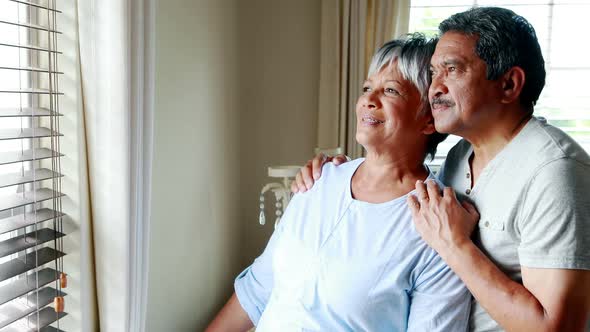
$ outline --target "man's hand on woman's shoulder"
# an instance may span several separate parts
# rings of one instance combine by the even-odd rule
[[[306,164],[302,167],[291,185],[291,189],[293,193],[301,192],[302,193],[312,188],[316,180],[320,178],[323,165],[328,162],[332,162],[336,165],[339,165],[348,161],[347,157],[342,154],[332,157],[324,155],[323,153],[318,153],[312,160],[308,160]]]

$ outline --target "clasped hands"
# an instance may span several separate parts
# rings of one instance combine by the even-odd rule
[[[427,180],[426,182],[420,181],[416,182],[416,195],[408,195],[408,204],[412,213],[412,218],[416,229],[426,243],[440,254],[443,259],[454,250],[459,249],[464,244],[471,242],[470,237],[479,219],[479,215],[475,207],[470,203],[465,201],[459,202],[453,189],[446,187],[441,191],[437,183],[433,180]]]

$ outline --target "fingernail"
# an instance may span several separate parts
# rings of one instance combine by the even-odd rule
[[[313,174],[314,181],[315,180],[317,180],[319,178],[319,174],[317,172]]]

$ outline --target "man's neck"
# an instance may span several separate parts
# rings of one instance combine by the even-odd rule
[[[482,170],[518,135],[532,117],[532,112],[525,112],[520,109],[514,109],[510,110],[504,110],[503,114],[505,115],[489,122],[490,124],[486,125],[484,129],[473,135],[465,136],[465,139],[470,142],[473,148],[473,155],[470,159],[470,165],[472,172],[473,180],[472,182],[474,185]]]

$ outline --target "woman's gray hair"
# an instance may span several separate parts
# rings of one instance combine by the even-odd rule
[[[431,110],[428,96],[428,92],[431,81],[430,69],[430,61],[435,49],[438,38],[428,39],[421,33],[408,34],[405,38],[395,39],[386,43],[375,53],[370,64],[368,74],[369,77],[381,70],[384,66],[389,65],[396,64],[403,77],[414,85],[418,90],[421,96],[421,103],[422,105],[421,114],[429,114]],[[426,149],[426,154],[430,156],[431,160],[434,158],[438,144],[444,140],[448,135],[435,132],[429,136]]]
[[[397,67],[405,79],[409,81],[417,88],[421,95],[423,108],[422,112],[430,112],[430,107],[428,97],[428,91],[431,80],[429,68],[430,66],[430,60],[436,47],[437,39],[427,39],[422,33],[408,34],[405,38],[395,39],[384,44],[374,55],[369,67],[368,76],[371,76],[379,71],[386,65],[397,63]]]

